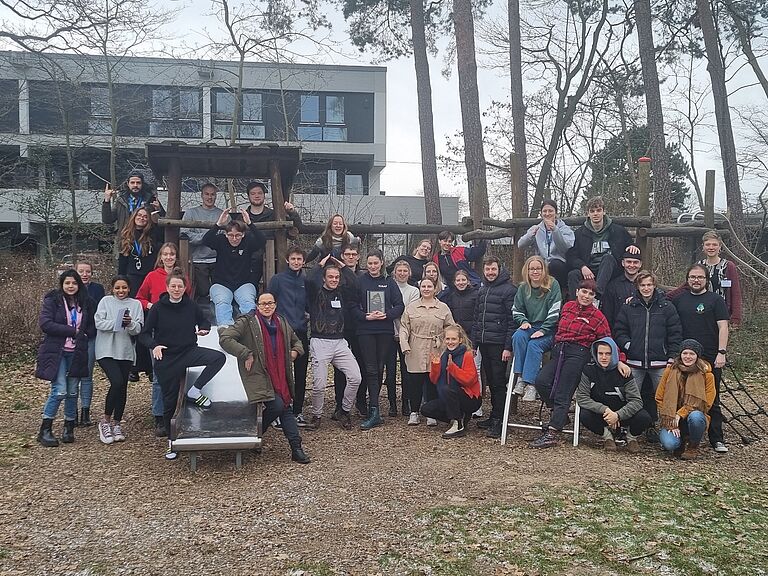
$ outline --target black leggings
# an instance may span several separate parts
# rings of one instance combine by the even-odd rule
[[[133,363],[131,360],[118,360],[111,358],[100,358],[98,362],[110,383],[110,386],[106,397],[104,414],[118,422],[122,420],[127,399],[127,392],[128,376]]]
[[[393,336],[389,333],[381,334],[369,334],[359,335],[358,338],[362,357],[363,379],[368,392],[369,407],[379,408],[379,395],[384,373],[384,366],[387,354],[391,347]]]
[[[460,388],[450,388],[445,391],[444,397],[428,401],[421,407],[421,413],[426,417],[449,423],[453,420],[457,420],[461,422],[467,422],[471,418],[471,414],[477,410],[481,404],[481,398],[471,398]]]
[[[304,349],[304,353],[296,358],[293,365],[295,388],[295,396],[293,400],[293,413],[297,416],[301,414],[303,409],[306,393],[306,386],[309,356],[309,340],[306,332],[295,332],[297,336],[301,341]]]
[[[404,392],[407,396],[410,406],[410,411],[418,413],[422,405],[422,399],[425,402],[431,402],[437,398],[436,388],[429,378],[429,373],[409,373],[404,384]]]
[[[196,345],[176,355],[164,355],[163,359],[155,362],[155,370],[163,392],[164,420],[166,428],[169,432],[169,439],[173,440],[171,428],[171,420],[176,410],[181,381],[188,367],[206,366],[193,385],[200,390],[216,375],[225,364],[226,356],[221,352]]]

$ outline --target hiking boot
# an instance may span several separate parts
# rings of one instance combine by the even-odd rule
[[[303,428],[307,426],[307,421],[303,416],[303,414],[299,414],[295,416],[296,422],[296,423],[298,427]]]
[[[477,422],[477,427],[480,429],[488,429],[492,426],[494,418],[488,418],[488,419]]]
[[[555,447],[560,444],[559,431],[548,429],[533,441],[529,443],[529,448],[546,448]]]
[[[139,380],[139,373],[136,371],[130,371],[128,377],[128,381],[131,382],[138,382]]]
[[[617,450],[617,446],[615,440],[612,438],[606,438],[604,441],[603,447],[605,451],[612,452],[616,452]]]
[[[686,440],[681,439],[681,442],[679,446],[674,451],[673,449],[672,455],[675,457],[681,457],[684,452],[685,452],[687,443],[686,444]]]
[[[321,426],[321,417],[319,416],[312,415],[305,425],[305,429],[311,431],[318,430]]]
[[[52,429],[53,419],[44,418],[42,422],[37,439],[40,444],[45,447],[59,447],[59,440],[53,435]]]
[[[358,415],[364,418],[367,418],[369,414],[367,404],[364,402],[357,402],[356,405],[356,409],[358,413]]]
[[[410,407],[410,403],[408,400],[404,399],[401,404],[401,413],[404,417],[405,416],[411,413]]]
[[[102,443],[108,445],[113,443],[115,439],[109,422],[101,420],[98,425],[99,438]]]
[[[79,421],[77,425],[85,427],[89,427],[95,424],[90,417],[90,408],[81,408]]]
[[[466,429],[461,421],[456,420],[452,420],[450,428],[442,434],[442,439],[448,439],[462,437],[466,435]]]
[[[490,438],[500,438],[502,433],[502,429],[503,423],[500,418],[492,418],[493,422],[487,432],[486,436]]]
[[[410,426],[416,426],[420,424],[420,416],[418,412],[411,412],[410,415],[407,425]]]
[[[163,416],[155,416],[155,437],[167,437],[168,433],[165,424]]]
[[[367,419],[360,423],[360,428],[363,430],[368,430],[381,425],[384,423],[380,415],[378,407],[370,407],[369,410],[369,415]]]
[[[307,455],[303,450],[301,445],[291,448],[291,460],[298,463],[303,464],[307,464],[311,462],[310,458]]]
[[[74,432],[75,424],[75,420],[64,421],[64,427],[61,439],[62,443],[73,443],[75,440]]]
[[[332,418],[338,422],[341,428],[347,430],[351,430],[351,421],[349,412],[344,411],[344,410],[340,408],[333,414]]]
[[[536,388],[530,384],[526,384],[523,396],[522,395],[522,400],[528,402],[532,402],[536,400],[537,394]]]
[[[120,423],[116,423],[112,428],[112,434],[115,442],[121,442],[126,440],[126,437]]]
[[[659,436],[658,431],[654,426],[650,426],[645,432],[645,438],[647,443],[655,444],[659,443]]]
[[[395,400],[389,402],[389,409],[388,416],[391,417],[397,417],[398,415],[397,404]]]
[[[627,446],[627,451],[632,454],[636,454],[640,452],[641,450],[639,443],[634,439],[632,439],[627,441],[626,448]]]
[[[681,459],[686,460],[693,460],[699,457],[699,445],[697,444],[689,443],[689,444],[685,451],[681,455]]]

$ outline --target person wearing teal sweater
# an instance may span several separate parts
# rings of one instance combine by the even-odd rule
[[[523,281],[516,294],[512,311],[513,321],[519,326],[512,336],[512,346],[514,354],[513,370],[517,378],[517,383],[514,390],[515,395],[523,395],[523,400],[535,400],[535,390],[533,386],[540,369],[543,354],[552,347],[560,312],[562,295],[559,284],[549,275],[546,263],[541,256],[536,255],[527,259],[522,270]]]

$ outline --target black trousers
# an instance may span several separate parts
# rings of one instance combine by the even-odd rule
[[[385,374],[386,372],[384,383],[387,389],[387,395],[390,405],[395,405],[397,397],[397,387],[396,383],[398,356],[399,342],[392,337],[390,347],[387,353],[385,361]]]
[[[294,411],[290,405],[286,406],[283,400],[280,396],[276,395],[274,399],[270,401],[264,402],[264,410],[262,414],[262,434],[268,430],[272,422],[279,418],[283,433],[292,449],[301,447],[302,440],[298,428]]]
[[[651,416],[643,409],[627,420],[621,420],[621,426],[628,428],[631,436],[640,436],[651,425],[652,421]],[[606,424],[601,414],[588,410],[582,409],[580,413],[580,420],[581,424],[594,433],[598,435],[602,436]]]
[[[297,416],[302,413],[303,407],[305,401],[307,376],[309,356],[309,340],[306,332],[295,331],[296,335],[301,340],[305,353],[297,357],[293,364],[295,387],[295,395],[293,403],[293,414]]]
[[[611,254],[606,254],[602,259],[599,266],[596,270],[590,268],[595,276],[597,287],[597,293],[596,297],[600,297],[605,293],[607,286],[612,279],[621,273],[621,269],[616,260]],[[568,274],[568,293],[571,299],[575,299],[578,286],[583,279],[582,273],[580,269],[573,269]]]
[[[558,283],[560,287],[563,300],[565,300],[569,294],[568,285],[568,280],[569,266],[563,261],[552,258],[547,264],[549,273]]]
[[[712,367],[715,383],[716,395],[712,406],[709,411],[710,421],[708,429],[708,436],[710,443],[713,447],[718,442],[724,442],[723,425],[723,416],[720,401],[720,388],[722,376],[722,368],[714,368],[714,358],[704,358],[709,362]]]
[[[98,362],[110,383],[106,398],[104,414],[112,418],[118,422],[122,420],[127,399],[127,394],[128,376],[133,363],[129,360],[118,360],[111,358],[100,358]]]
[[[386,356],[391,346],[392,338],[392,334],[382,333],[384,334],[364,334],[357,337],[359,341],[363,372],[363,382],[368,392],[368,401],[370,407],[379,407],[379,395],[383,378]]]
[[[490,417],[501,419],[503,416],[503,411],[506,399],[507,383],[507,378],[506,374],[507,362],[500,359],[504,350],[504,345],[500,344],[480,344],[479,347],[482,357],[481,369],[484,384],[489,388],[491,397],[492,409]]]
[[[169,439],[174,440],[171,436],[171,420],[176,410],[181,381],[188,367],[206,366],[193,385],[199,390],[212,379],[224,366],[226,359],[225,355],[221,352],[196,345],[176,355],[164,355],[163,359],[155,362],[155,369],[163,393],[164,419],[166,428],[169,432]]]
[[[540,396],[552,410],[550,420],[546,427],[561,431],[568,422],[568,412],[573,395],[580,381],[583,369],[590,357],[589,349],[572,342],[560,342],[552,350],[550,362],[544,365],[536,379],[535,386]]]
[[[464,421],[471,418],[471,414],[477,410],[481,404],[481,398],[472,398],[467,395],[464,390],[459,387],[455,388],[447,389],[443,397],[428,401],[421,407],[421,413],[426,417],[449,423],[453,420]]]
[[[346,377],[342,371],[334,368],[334,389],[336,405],[336,410],[341,410],[345,388],[347,383]],[[353,355],[356,359],[360,368],[361,375],[364,373],[362,367],[358,340],[354,331],[344,331],[344,337]],[[364,385],[359,385],[357,395],[357,401],[360,405],[366,402],[366,389]]]

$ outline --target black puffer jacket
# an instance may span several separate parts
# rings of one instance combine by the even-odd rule
[[[468,337],[472,338],[472,328],[474,323],[475,311],[478,295],[478,289],[469,284],[465,290],[459,292],[457,289],[449,290],[441,299],[449,308],[455,321],[464,329]]]
[[[483,285],[479,289],[471,338],[473,345],[484,344],[499,344],[504,345],[504,349],[511,350],[511,340],[514,329],[514,323],[512,317],[512,309],[517,289],[510,281],[509,273],[503,268],[496,279],[488,284],[484,279]]]
[[[659,289],[656,289],[647,307],[637,291],[630,301],[622,306],[618,313],[613,330],[615,340],[621,350],[626,353],[628,365],[644,369],[665,367],[669,358],[674,358],[679,352],[682,339],[682,326],[676,308]]]

